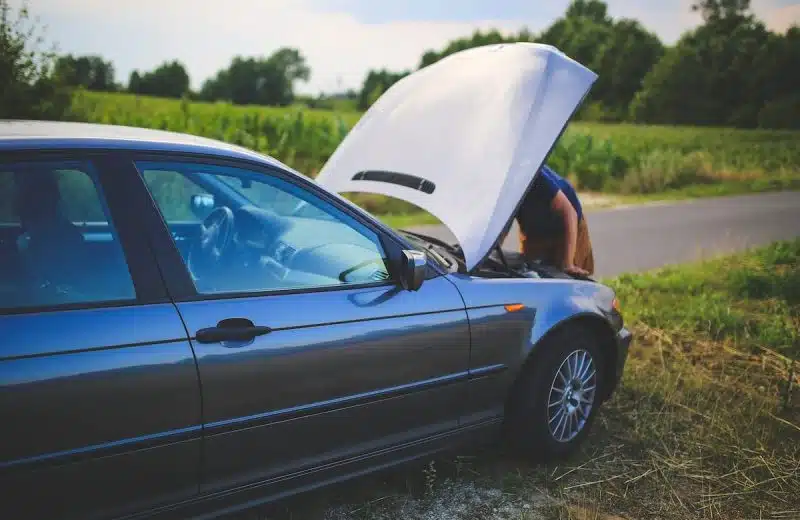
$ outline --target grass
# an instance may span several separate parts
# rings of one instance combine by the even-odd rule
[[[613,124],[575,122],[570,124],[547,162],[558,171],[571,178],[581,192],[599,192],[620,195],[629,201],[675,199],[800,188],[800,132]],[[200,135],[244,146],[273,156],[309,176],[314,176],[360,117],[360,112],[286,107],[236,106],[225,103],[202,103],[123,94],[78,91],[74,94],[69,118],[78,121],[156,128]],[[432,222],[432,217],[404,202],[377,196],[359,194],[352,197],[354,201],[376,214],[400,220],[408,225]]]
[[[800,374],[800,239],[697,264],[620,277],[606,282],[617,290],[626,318],[636,337],[621,387],[603,409],[587,444],[571,461],[558,465],[531,467],[494,446],[455,457],[443,457],[299,497],[245,517],[264,519],[311,518],[464,520],[469,519],[608,519],[764,518],[779,519],[800,518],[800,406],[796,396]]]
[[[402,229],[414,226],[431,225],[438,225],[442,223],[434,216],[426,212],[417,212],[415,213],[387,214],[380,214],[376,216],[386,224],[396,229]]]

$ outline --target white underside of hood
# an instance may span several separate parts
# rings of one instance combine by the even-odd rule
[[[463,251],[467,269],[471,270],[487,256],[507,225],[561,132],[597,77],[592,71],[550,46],[530,42],[486,46],[459,52],[408,76],[391,87],[362,117],[335,151],[316,179],[323,187],[338,193],[365,192],[386,195],[407,201],[429,212],[445,224],[456,237]],[[389,172],[407,175],[405,185],[377,180],[387,175],[362,172]]]

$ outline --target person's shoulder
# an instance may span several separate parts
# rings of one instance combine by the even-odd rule
[[[545,164],[541,168],[541,173],[543,177],[553,182],[558,182],[562,179],[560,175],[555,172],[555,171]]]
[[[559,189],[561,184],[561,177],[555,172],[547,166],[543,165],[540,170],[539,174],[540,182],[545,185],[546,185],[552,189]]]

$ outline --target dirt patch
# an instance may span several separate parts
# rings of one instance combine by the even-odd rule
[[[378,499],[356,507],[341,507],[328,512],[325,520],[416,520],[540,520],[546,519],[545,512],[553,501],[544,494],[528,494],[522,495],[505,492],[499,488],[485,487],[472,482],[458,481],[445,481],[419,498],[411,497],[387,497]]]

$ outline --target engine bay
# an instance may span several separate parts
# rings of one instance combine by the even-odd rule
[[[476,269],[473,274],[477,276],[491,278],[507,278],[511,277],[524,278],[540,278],[581,279],[564,272],[556,267],[537,262],[532,262],[527,259],[519,252],[495,248],[490,254]],[[451,267],[459,272],[466,272],[463,253],[459,244],[451,244],[422,234],[403,231],[405,235],[416,242],[423,242],[425,250],[452,259],[453,263]]]

